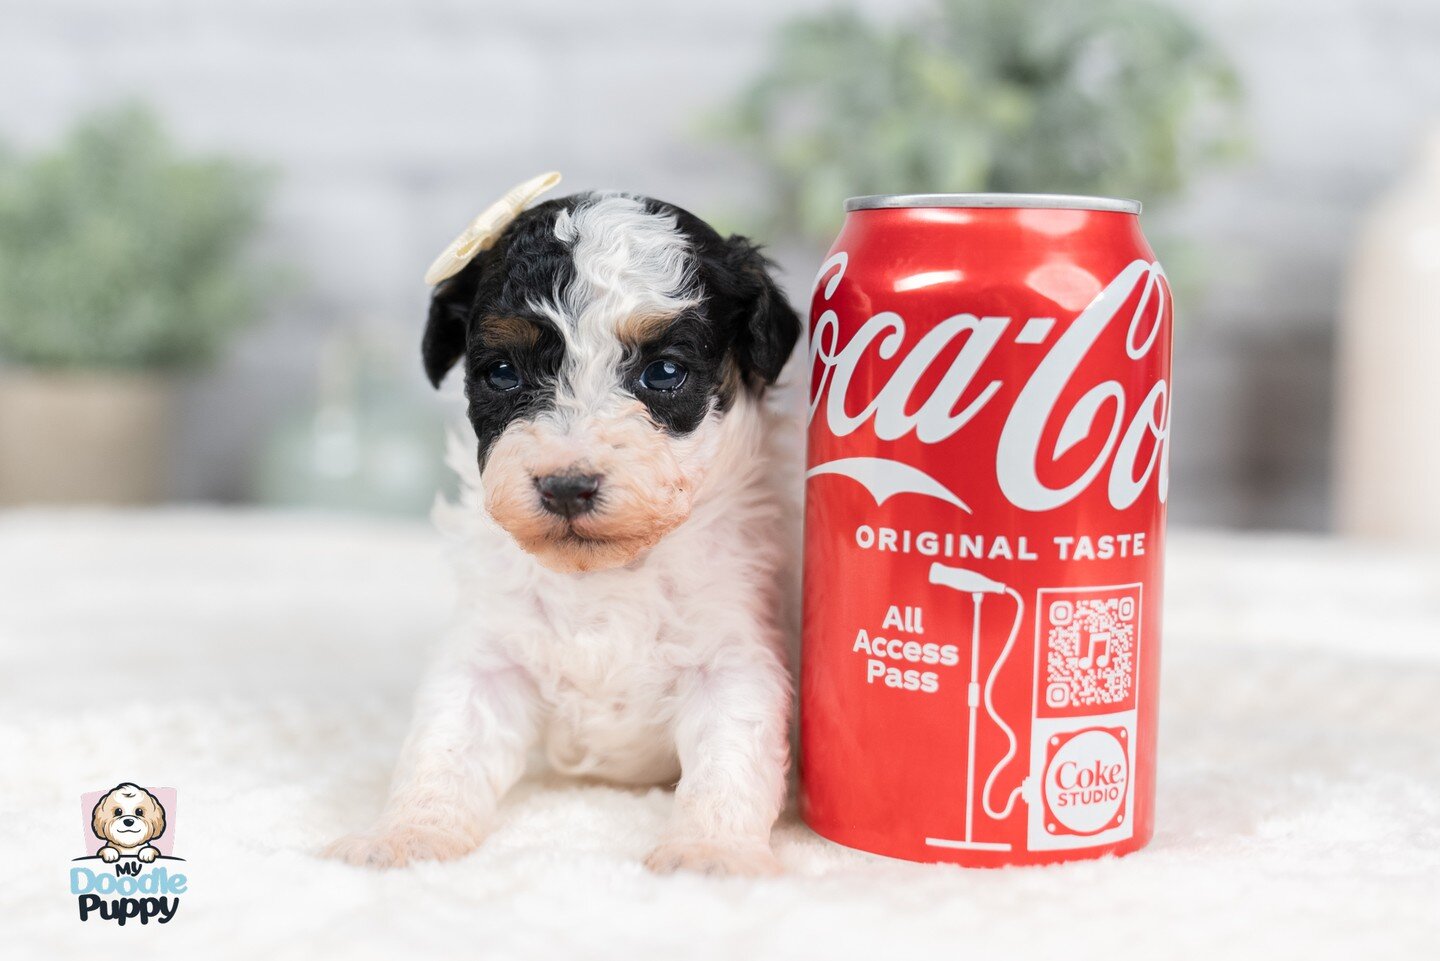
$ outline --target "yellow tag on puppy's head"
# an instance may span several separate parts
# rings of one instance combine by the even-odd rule
[[[529,203],[559,183],[562,176],[557,172],[547,172],[515,186],[473,220],[461,234],[436,258],[427,271],[424,278],[427,285],[433,286],[459,273],[481,252],[491,247],[507,227],[525,208]]]

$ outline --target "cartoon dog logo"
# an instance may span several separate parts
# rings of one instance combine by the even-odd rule
[[[166,826],[165,811],[159,800],[147,790],[133,783],[122,783],[103,796],[93,809],[91,825],[93,833],[105,843],[96,853],[107,863],[117,862],[122,856],[134,856],[143,862],[153,862],[160,853],[150,842],[163,835]]]

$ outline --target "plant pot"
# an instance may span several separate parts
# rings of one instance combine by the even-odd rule
[[[0,505],[51,504],[90,504],[127,505],[157,502],[166,494],[172,414],[172,388],[168,379],[158,374],[88,371],[59,373],[18,368],[0,369]]]

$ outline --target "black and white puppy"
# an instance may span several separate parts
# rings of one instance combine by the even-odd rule
[[[741,237],[726,238],[685,210],[647,197],[584,192],[499,218],[463,267],[436,285],[422,349],[426,372],[436,385],[461,360],[479,455],[458,458],[465,489],[460,504],[437,510],[437,523],[457,540],[462,610],[423,686],[385,810],[371,829],[336,841],[328,853],[353,863],[386,866],[462,856],[482,843],[501,796],[521,777],[530,748],[539,744],[556,770],[628,784],[676,784],[674,817],[645,862],[652,868],[754,874],[778,870],[768,838],[785,796],[791,685],[778,609],[788,544],[769,451],[777,421],[762,399],[793,351],[801,327],[756,247]]]

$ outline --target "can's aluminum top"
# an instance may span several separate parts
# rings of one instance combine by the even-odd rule
[[[884,194],[853,197],[845,201],[844,208],[847,212],[867,209],[927,207],[960,208],[1028,208],[1073,209],[1119,212],[1139,215],[1143,205],[1137,200],[1077,195],[1053,194],[986,193],[953,193],[949,194]]]

